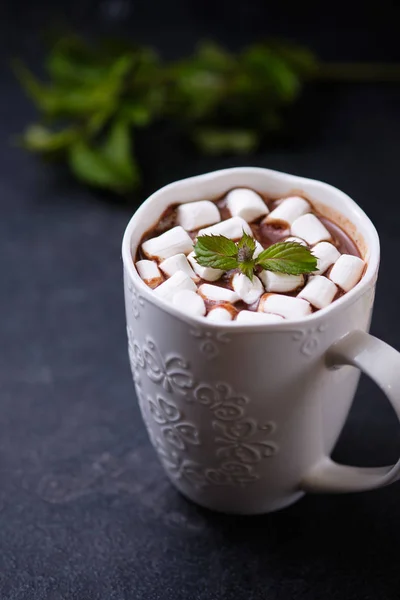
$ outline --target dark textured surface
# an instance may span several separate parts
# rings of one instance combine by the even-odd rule
[[[110,205],[74,184],[64,173],[57,174],[8,144],[9,136],[19,130],[33,114],[9,74],[2,74],[0,82],[2,109],[0,124],[0,341],[0,600],[397,600],[400,596],[400,483],[383,490],[358,495],[308,497],[284,512],[257,518],[231,518],[210,514],[184,501],[167,482],[146,437],[134,395],[127,358],[121,280],[120,239],[132,210]],[[150,163],[151,148],[143,148],[150,191],[174,179],[220,167],[250,163],[326,180],[351,194],[374,220],[382,238],[382,263],[372,332],[398,348],[400,331],[398,270],[400,210],[398,186],[400,123],[400,87],[347,86],[314,90],[302,111],[302,140],[283,149],[267,150],[249,160],[206,160],[171,149],[167,140],[158,144],[154,163]],[[400,450],[398,428],[390,408],[371,383],[362,381],[351,415],[334,457],[353,464],[376,465],[396,460]],[[2,20],[2,57],[18,51],[35,56],[35,48],[28,15],[12,11],[14,21],[7,28]],[[191,18],[202,29],[209,2]],[[168,31],[163,34],[184,47],[188,46],[188,31],[177,38]],[[38,28],[47,3],[39,3],[32,22]],[[390,52],[391,41],[376,51]]]

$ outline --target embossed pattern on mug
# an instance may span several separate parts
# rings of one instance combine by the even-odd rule
[[[227,382],[197,382],[188,362],[176,353],[169,353],[164,357],[154,341],[147,335],[142,345],[134,337],[132,329],[127,327],[130,360],[137,394],[144,421],[148,430],[150,439],[170,477],[177,480],[184,480],[193,487],[232,485],[246,485],[261,478],[257,466],[264,459],[274,456],[279,450],[276,444],[268,438],[277,430],[274,422],[263,422],[262,426],[255,419],[248,415],[250,400],[246,395],[237,394]],[[183,407],[178,406],[171,396],[173,392],[183,396],[181,402],[189,406],[194,403],[208,411],[211,427],[213,431],[214,457],[217,466],[205,464],[199,460],[190,458],[191,448],[202,446],[201,432],[189,419]],[[139,373],[140,369],[150,381],[165,391],[154,396],[143,392]]]

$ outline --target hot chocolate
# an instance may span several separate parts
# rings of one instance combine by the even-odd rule
[[[299,195],[276,199],[267,198],[248,188],[236,188],[217,199],[183,203],[169,207],[151,230],[143,236],[134,261],[140,277],[157,295],[183,312],[217,322],[235,321],[239,323],[272,323],[304,317],[327,306],[356,285],[364,272],[364,262],[356,245],[343,229],[319,213],[308,199]],[[204,236],[220,236],[236,242],[245,236],[251,236],[253,249],[250,258],[255,259],[266,249],[283,242],[292,242],[291,247],[297,248],[301,246],[309,250],[314,259],[315,267],[311,272],[297,270],[288,272],[265,268],[254,261],[254,270],[250,275],[240,271],[235,262],[225,264],[225,268],[213,268],[196,253],[197,243]]]

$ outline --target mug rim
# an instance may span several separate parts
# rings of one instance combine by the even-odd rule
[[[213,171],[203,174],[185,178],[165,185],[149,196],[139,207],[132,216],[128,223],[124,233],[122,244],[122,258],[125,270],[138,288],[142,297],[162,310],[194,327],[204,325],[217,330],[228,328],[238,332],[243,331],[262,332],[283,330],[298,325],[310,324],[318,326],[319,322],[357,301],[375,283],[379,267],[380,251],[379,237],[376,229],[369,217],[353,199],[335,186],[316,179],[308,178],[270,169],[259,167],[235,167]],[[148,203],[154,203],[168,191],[190,185],[223,177],[235,173],[241,173],[249,175],[263,175],[282,180],[299,187],[303,184],[316,184],[318,188],[332,191],[350,205],[353,213],[365,224],[369,237],[365,242],[370,254],[365,273],[359,282],[348,292],[325,308],[305,317],[287,320],[277,323],[260,323],[238,324],[234,321],[221,323],[209,321],[204,317],[196,317],[183,313],[172,305],[158,298],[139,276],[134,266],[134,262],[131,252],[131,241],[133,232],[139,227],[141,215],[147,210]]]

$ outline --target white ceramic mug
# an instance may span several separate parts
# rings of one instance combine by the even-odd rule
[[[370,376],[385,393],[400,419],[400,354],[383,342],[368,335],[379,263],[379,239],[373,224],[355,202],[342,192],[327,184],[260,168],[233,168],[191,178],[168,185],[155,193],[140,206],[127,227],[123,242],[126,310],[130,361],[141,411],[152,443],[171,481],[184,495],[203,506],[228,513],[252,514],[268,512],[288,506],[307,492],[340,492],[368,490],[389,484],[400,477],[400,461],[393,466],[380,468],[361,468],[337,464],[330,459],[330,454],[343,426],[353,399],[361,370]],[[300,191],[306,194],[320,212],[342,226],[357,243],[367,264],[366,273],[358,285],[327,308],[304,319],[276,324],[219,324],[181,314],[175,307],[163,303],[139,278],[132,260],[143,234],[156,223],[162,212],[171,204],[213,198],[239,186],[252,188],[271,197],[279,197]]]

